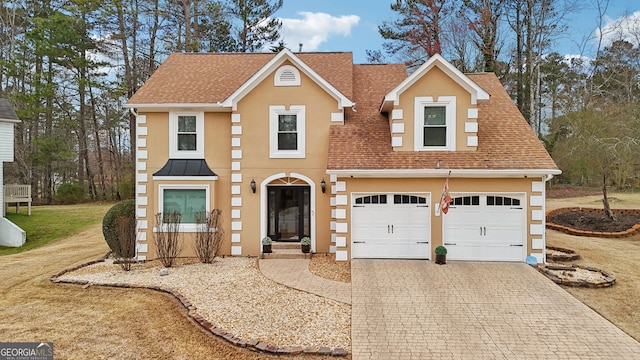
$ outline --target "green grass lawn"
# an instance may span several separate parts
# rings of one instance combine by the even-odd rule
[[[107,204],[51,205],[53,206],[36,206],[32,207],[32,216],[27,216],[27,206],[21,206],[19,214],[16,214],[14,208],[10,207],[7,212],[7,218],[14,223],[26,231],[27,237],[26,243],[21,247],[15,248],[0,246],[0,255],[5,255],[17,253],[35,248],[56,240],[62,238],[70,236],[80,231],[84,228],[91,225],[100,224],[105,214],[113,204],[108,202]]]

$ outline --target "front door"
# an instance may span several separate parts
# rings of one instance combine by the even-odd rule
[[[271,239],[275,241],[298,241],[305,236],[310,236],[310,225],[311,221],[310,212],[310,186],[268,186],[268,211],[269,215],[268,224],[268,234]]]

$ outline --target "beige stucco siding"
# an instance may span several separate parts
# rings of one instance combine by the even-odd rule
[[[260,251],[260,238],[266,235],[266,222],[264,210],[266,198],[261,192],[266,191],[265,182],[284,185],[288,178],[299,174],[309,179],[310,185],[314,187],[315,197],[315,210],[312,209],[316,224],[315,233],[312,237],[317,252],[328,252],[330,244],[329,219],[330,214],[329,193],[323,194],[320,187],[321,180],[329,181],[326,171],[329,131],[331,124],[331,114],[340,112],[337,101],[301,72],[301,86],[274,86],[273,76],[268,77],[238,103],[237,113],[240,117],[240,122],[234,125],[242,125],[242,133],[239,137],[241,143],[242,159],[239,159],[242,176],[242,206],[238,208],[241,212],[242,230],[234,231],[240,235],[241,241],[238,245],[242,246],[242,253],[248,255],[258,255]],[[293,105],[303,105],[305,109],[305,158],[270,158],[269,132],[270,106],[283,106],[288,109]],[[250,191],[249,182],[254,179],[258,188],[255,194]],[[304,180],[292,179],[295,185],[305,184]],[[276,174],[285,174],[282,180],[272,179]]]
[[[169,113],[150,113],[141,114],[146,120],[147,135],[138,137],[146,140],[147,159],[139,159],[138,162],[145,162],[146,171],[138,171],[138,174],[146,174],[147,181],[144,185],[146,190],[145,194],[138,194],[138,198],[144,197],[147,203],[146,207],[138,204],[138,208],[145,209],[146,217],[137,216],[147,223],[147,229],[140,229],[143,240],[138,242],[147,245],[141,249],[148,251],[138,251],[149,260],[156,258],[153,237],[153,230],[156,226],[155,214],[161,212],[160,206],[159,191],[161,185],[207,186],[209,190],[209,203],[210,209],[221,209],[223,213],[223,228],[226,234],[230,234],[230,165],[230,115],[226,113],[205,113],[204,117],[205,145],[204,143],[205,158],[212,171],[218,176],[218,180],[200,180],[196,179],[184,180],[153,180],[153,174],[162,168],[169,159]],[[193,233],[183,233],[182,240],[186,243],[182,256],[195,256],[192,248],[193,238]],[[227,235],[223,249],[223,253],[229,254],[229,238]],[[184,111],[192,111],[189,109],[180,109]]]
[[[393,135],[402,137],[402,147],[394,147],[394,151],[414,151],[414,146],[415,102],[416,97],[432,97],[434,101],[438,101],[441,96],[456,97],[456,151],[474,151],[476,147],[467,146],[467,137],[475,135],[477,133],[465,133],[465,122],[476,122],[476,119],[468,119],[468,109],[476,109],[478,106],[471,103],[471,95],[463,88],[436,66],[427,73],[399,96],[399,105],[395,105],[393,109],[402,109],[403,116],[402,119],[392,120],[390,124],[397,123],[404,123],[404,133]]]

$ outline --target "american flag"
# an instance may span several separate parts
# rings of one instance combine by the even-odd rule
[[[447,214],[449,205],[451,204],[453,200],[450,196],[449,191],[449,184],[448,184],[451,171],[449,171],[449,173],[445,181],[442,194],[441,196],[440,205],[441,212],[444,214]]]

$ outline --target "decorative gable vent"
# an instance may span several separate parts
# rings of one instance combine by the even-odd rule
[[[300,75],[299,71],[295,67],[288,65],[284,65],[277,70],[275,74],[274,85],[277,86],[300,86]]]

